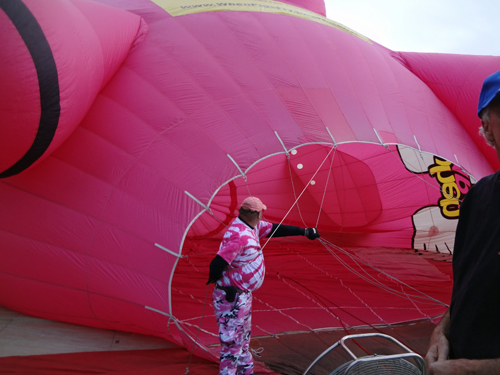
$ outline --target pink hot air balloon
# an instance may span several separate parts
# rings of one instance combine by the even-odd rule
[[[164,0],[14,0],[0,3],[0,74],[1,88],[0,165],[0,239],[0,305],[44,318],[98,327],[156,335],[178,342],[197,354],[214,360],[218,356],[216,324],[205,285],[209,263],[228,224],[237,214],[238,203],[247,195],[259,196],[268,207],[266,217],[269,221],[319,228],[324,242],[312,244],[297,238],[289,241],[271,239],[264,247],[267,269],[265,284],[255,295],[252,336],[272,336],[288,332],[382,326],[433,318],[445,312],[451,293],[450,265],[436,260],[450,260],[460,203],[472,183],[499,167],[477,132],[476,103],[482,79],[498,69],[500,57],[406,53],[393,52],[324,16],[324,4],[319,1],[290,1],[244,0],[237,3]]]

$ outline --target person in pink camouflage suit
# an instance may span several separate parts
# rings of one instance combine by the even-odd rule
[[[220,367],[220,375],[234,374],[247,375],[253,374],[253,359],[249,349],[251,331],[252,293],[262,285],[265,274],[265,267],[263,253],[260,244],[260,238],[267,237],[277,237],[302,235],[312,240],[320,237],[316,228],[302,228],[294,226],[274,224],[262,220],[263,211],[267,209],[260,199],[255,197],[248,197],[243,201],[239,210],[239,215],[225,233],[218,252],[210,264],[209,279],[207,283],[215,283],[213,298],[214,311],[219,328],[219,337],[221,344]]]

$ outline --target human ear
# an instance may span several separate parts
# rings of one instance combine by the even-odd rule
[[[482,132],[485,138],[488,142],[489,144],[493,146],[495,142],[495,140],[493,134],[491,133],[490,122],[490,121],[481,119],[481,124],[483,132],[482,130]]]

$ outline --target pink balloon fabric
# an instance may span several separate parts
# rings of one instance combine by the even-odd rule
[[[19,173],[46,158],[66,140],[80,123],[99,92],[108,82],[122,63],[133,45],[145,36],[147,27],[140,17],[130,13],[84,1],[64,1],[50,0],[46,3],[13,1],[5,4],[1,22],[3,45],[1,81],[3,89],[1,93],[2,111],[0,176],[5,178]],[[71,34],[62,30],[74,29]]]
[[[204,285],[209,262],[227,225],[237,214],[238,203],[249,194],[259,197],[269,208],[265,214],[269,221],[318,228],[323,238],[338,246],[353,249],[340,257],[356,256],[413,280],[415,286],[447,304],[452,281],[432,259],[414,253],[451,255],[461,199],[475,181],[499,168],[496,159],[479,135],[475,107],[483,79],[498,69],[500,57],[394,52],[324,17],[324,3],[317,1],[279,1],[250,0],[234,3],[164,0],[46,0],[14,0],[0,4],[0,208],[0,284],[0,305],[46,318],[99,327],[158,335],[183,344],[198,355],[214,358],[208,346],[217,342],[216,328]],[[417,306],[393,297],[372,297],[374,290],[344,270],[319,241],[310,243],[299,240],[287,247],[273,239],[265,247],[268,275],[261,292],[256,292],[254,326],[260,335],[340,326],[346,322],[352,325],[395,323],[432,317],[444,311],[444,306]],[[302,284],[331,292],[337,306],[348,306],[334,317],[331,307],[315,305],[307,292],[282,275],[299,272]],[[401,273],[390,260],[397,260],[406,271]],[[22,20],[29,20],[31,35]]]

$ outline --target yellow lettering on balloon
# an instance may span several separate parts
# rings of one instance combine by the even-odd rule
[[[443,199],[443,198],[439,200],[439,203],[442,209],[442,212],[445,217],[452,218],[458,218],[459,214],[459,200],[455,198],[451,198]]]
[[[457,184],[456,173],[453,169],[453,164],[450,162],[434,156],[434,164],[429,167],[428,171],[431,176],[436,178],[440,185],[441,189],[441,197],[439,200],[439,205],[443,216],[449,219],[455,219],[459,217],[460,205],[460,201],[463,195],[464,195]]]
[[[429,168],[429,172],[431,176],[437,175],[436,177],[441,184],[450,183],[455,181],[455,178],[453,174],[447,177],[443,177],[442,173],[444,172],[448,172],[452,171],[451,167],[452,163],[451,162],[434,158],[436,164]]]
[[[454,182],[450,183],[444,183],[442,186],[442,195],[446,198],[450,199],[455,198],[458,200],[460,198],[461,194],[460,190],[458,188],[457,184]]]

